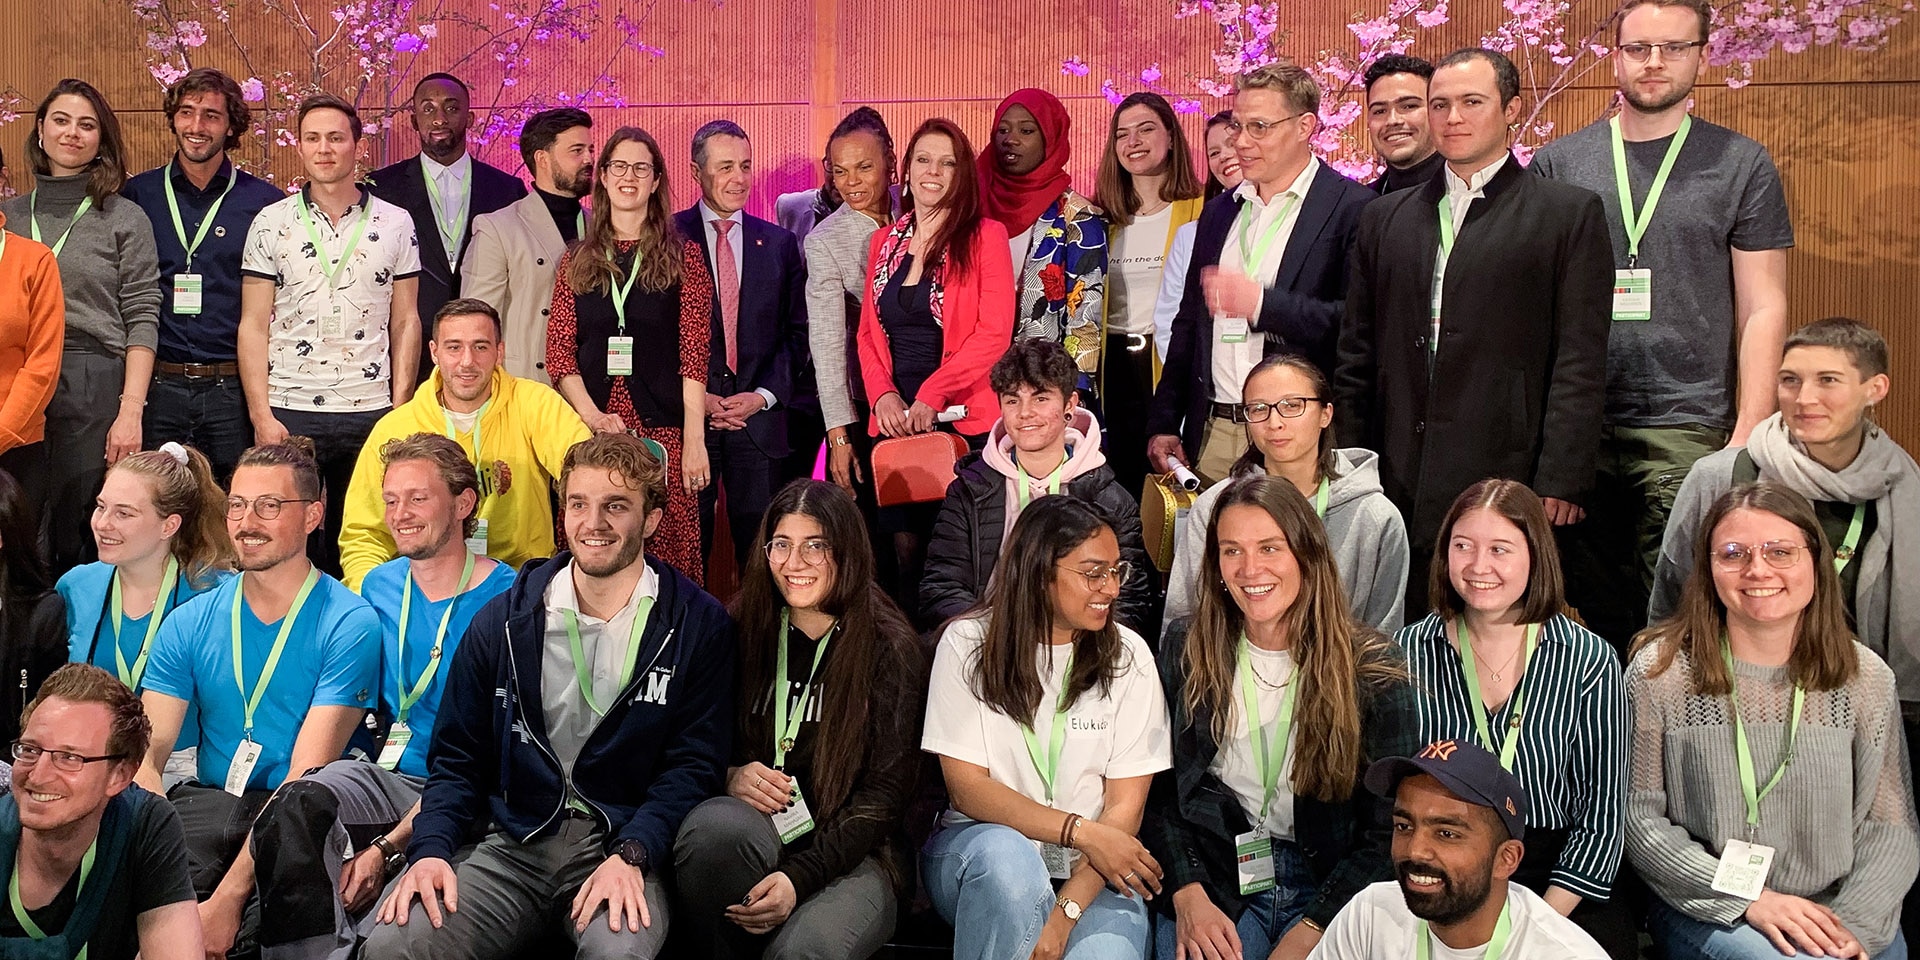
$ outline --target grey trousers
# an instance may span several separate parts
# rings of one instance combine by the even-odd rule
[[[769,817],[736,798],[725,796],[704,801],[685,818],[675,842],[675,899],[677,938],[689,955],[714,960],[732,960],[757,957],[766,960],[863,960],[878,951],[895,928],[897,903],[891,882],[872,856],[795,907],[787,921],[768,936],[751,936],[723,915],[727,906],[740,903],[749,890],[778,867],[783,847]]]
[[[51,569],[59,572],[98,558],[89,520],[104,479],[107,436],[121,406],[117,398],[124,389],[124,359],[84,350],[64,350],[59,380],[46,410],[47,463],[46,508],[43,521]]]
[[[405,925],[376,925],[361,955],[368,960],[503,960],[542,940],[558,924],[575,943],[579,960],[652,960],[661,955],[668,931],[669,894],[662,876],[646,876],[645,895],[651,925],[637,932],[609,930],[605,905],[597,910],[584,932],[576,934],[568,916],[572,899],[589,876],[607,859],[601,830],[592,821],[571,816],[561,822],[557,833],[523,843],[497,830],[458,852],[453,861],[458,887],[458,912],[442,911],[443,927],[434,930],[419,902],[415,901]]]

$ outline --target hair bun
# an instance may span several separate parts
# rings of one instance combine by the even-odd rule
[[[183,466],[188,465],[191,459],[185,447],[174,441],[168,441],[158,448],[159,452],[166,454]]]
[[[281,442],[286,446],[295,450],[310,459],[317,459],[317,449],[315,441],[309,437],[301,435],[290,435]]]

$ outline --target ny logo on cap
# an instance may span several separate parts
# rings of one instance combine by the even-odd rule
[[[1519,816],[1514,800],[1511,796],[1505,797],[1505,809],[1510,816]]]
[[[1457,742],[1450,740],[1433,742],[1421,750],[1417,756],[1422,759],[1437,759],[1443,762],[1448,761],[1458,748]]]

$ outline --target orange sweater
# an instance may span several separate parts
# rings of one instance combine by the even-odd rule
[[[51,249],[26,237],[8,231],[0,258],[0,453],[44,439],[45,410],[59,378],[65,326],[64,298],[57,264]],[[5,228],[5,216],[0,214],[0,230]]]

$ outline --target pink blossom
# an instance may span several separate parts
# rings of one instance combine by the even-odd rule
[[[1448,22],[1449,18],[1445,5],[1441,4],[1431,11],[1419,11],[1414,14],[1414,19],[1420,27],[1428,29],[1436,28]]]
[[[182,20],[176,24],[174,36],[184,47],[195,48],[205,45],[207,38],[205,31],[200,21],[196,20]]]
[[[426,22],[419,25],[418,32],[421,36],[430,39],[437,37],[438,30],[437,24],[430,22]]]
[[[265,98],[264,84],[256,77],[250,77],[240,84],[243,100],[250,103],[264,102]]]
[[[150,74],[164,86],[170,87],[187,73],[186,69],[170,61],[163,60],[149,65]]]
[[[1202,112],[1202,104],[1198,100],[1187,97],[1175,98],[1172,105],[1176,113],[1183,114],[1196,114]]]
[[[1144,85],[1150,86],[1161,80],[1162,76],[1162,72],[1157,61],[1141,71],[1139,75],[1140,82]]]
[[[1076,56],[1068,58],[1061,63],[1061,73],[1069,76],[1086,76],[1090,69],[1082,57]]]

